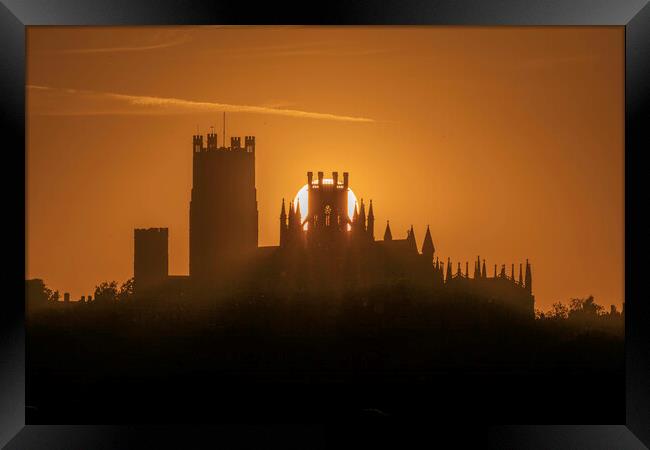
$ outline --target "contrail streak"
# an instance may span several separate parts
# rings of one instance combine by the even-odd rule
[[[354,122],[376,122],[369,118],[334,114],[264,106],[231,104],[227,103],[195,101],[169,97],[142,96],[103,92],[57,88],[42,86],[31,85],[27,87],[34,91],[46,92],[54,95],[76,97],[81,101],[116,101],[118,107],[128,106],[134,110],[98,108],[93,110],[92,105],[85,105],[77,106],[77,110],[66,110],[64,105],[60,112],[53,108],[46,112],[38,111],[38,106],[34,112],[35,114],[56,115],[141,114],[153,114],[157,113],[178,114],[221,111],[276,115],[300,118]]]

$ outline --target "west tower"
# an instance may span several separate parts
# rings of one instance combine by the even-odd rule
[[[199,282],[224,280],[244,269],[255,253],[258,243],[258,217],[255,182],[255,136],[245,136],[243,147],[239,137],[231,137],[230,147],[218,147],[217,133],[208,133],[207,138],[207,148],[203,143],[203,135],[193,135],[193,181],[190,205],[190,277]]]

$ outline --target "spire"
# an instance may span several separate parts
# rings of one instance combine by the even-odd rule
[[[461,274],[461,264],[459,261],[457,264],[457,276],[460,276]]]
[[[389,222],[387,219],[387,223],[384,235],[384,241],[392,241],[392,235],[389,224]]]
[[[300,226],[302,223],[300,207],[299,198],[296,203],[296,206],[294,215],[294,219],[296,222],[297,227],[300,228]]]
[[[416,253],[417,253],[417,246],[414,234],[413,224],[410,229],[407,233],[407,241],[412,250]]]
[[[467,278],[469,278],[469,268],[468,261],[466,261],[466,265],[465,276]]]
[[[528,259],[526,259],[526,265],[525,282],[525,286],[526,290],[530,295],[532,292],[532,278],[531,267],[528,261]]]
[[[289,228],[293,228],[294,222],[294,212],[293,203],[291,200],[289,204],[288,221],[288,226]]]
[[[432,261],[435,250],[432,239],[429,226],[428,225],[425,236],[422,247],[422,255],[426,258],[427,262]]]
[[[502,264],[501,270],[500,273],[500,277],[504,278],[506,277],[506,273],[505,264]]]
[[[452,276],[452,271],[450,258],[448,257],[447,267],[446,276],[446,281],[447,281],[451,280]]]
[[[365,205],[363,199],[361,199],[361,203],[359,215],[360,227],[361,230],[365,231],[366,229],[366,218]]]
[[[482,270],[481,277],[483,278],[487,278],[486,266],[485,259],[483,259]]]
[[[370,240],[374,241],[374,218],[375,220],[373,209],[372,198],[370,201],[368,214],[367,227],[367,233]]]
[[[522,265],[520,262],[519,269],[519,285],[523,287],[523,282],[522,269]]]
[[[359,215],[357,207],[357,203],[355,201],[355,204],[352,222],[353,222],[353,228],[356,230],[360,229],[359,228]]]
[[[285,200],[283,197],[282,202],[280,218],[281,222],[284,224],[286,223],[286,219],[287,217],[285,209]]]
[[[478,256],[475,264],[474,271],[474,279],[476,279],[480,278],[480,256]]]
[[[515,267],[514,262],[511,267],[511,278],[514,282],[515,278]]]
[[[283,197],[282,202],[282,204],[280,218],[280,246],[284,246],[286,243],[287,221],[287,217],[285,209],[285,201]]]

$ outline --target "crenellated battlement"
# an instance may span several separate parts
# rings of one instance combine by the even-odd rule
[[[168,228],[166,227],[152,227],[150,228],[135,228],[134,231],[137,234],[168,234]]]
[[[315,181],[312,170],[307,172],[308,185],[308,189],[321,189],[329,187],[333,189],[347,189],[349,186],[349,176],[348,172],[343,172],[343,181],[339,177],[339,172],[335,171],[332,172],[332,178],[324,178],[324,172],[321,171],[317,172],[317,178]]]
[[[217,133],[212,132],[207,134],[207,148],[204,144],[204,136],[200,134],[193,135],[193,152],[198,153],[216,151],[238,151],[248,153],[255,153],[255,136],[244,136],[244,147],[241,146],[241,137],[237,136],[232,136],[230,139],[230,146],[228,147],[223,146],[219,147],[218,142],[218,137]]]

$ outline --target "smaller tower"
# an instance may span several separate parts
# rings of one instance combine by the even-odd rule
[[[532,278],[531,267],[528,261],[528,259],[526,259],[526,265],[525,282],[525,286],[526,290],[530,295],[532,292]]]
[[[483,260],[482,269],[481,277],[484,279],[487,278],[486,266],[486,262],[484,258]]]
[[[519,281],[518,279],[519,285],[523,287],[523,280],[522,269],[522,265],[520,262],[519,269]]]
[[[148,229],[134,229],[134,286],[137,292],[141,292],[158,287],[164,283],[168,276],[168,228],[150,228]]]
[[[446,280],[447,282],[451,280],[452,276],[452,270],[450,258],[448,257],[447,267],[446,276]]]

